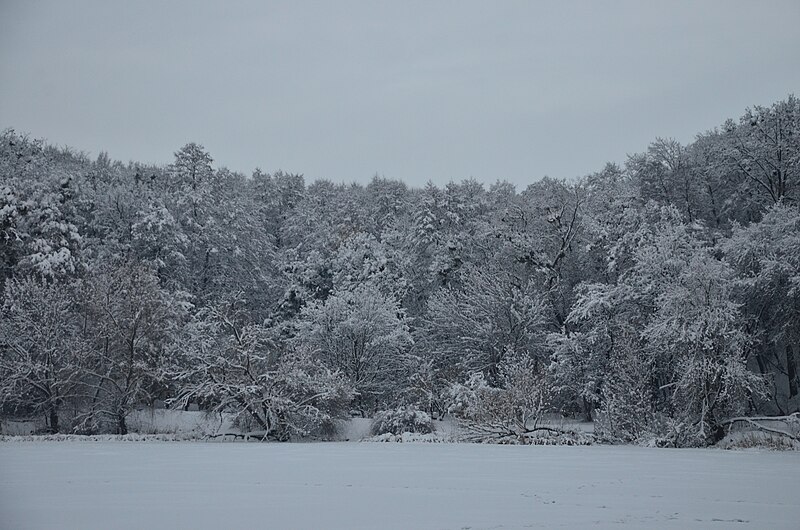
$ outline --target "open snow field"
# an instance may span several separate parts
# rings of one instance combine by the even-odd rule
[[[668,450],[627,447],[560,447],[445,444],[316,443],[300,444],[252,443],[9,442],[0,444],[0,529],[30,529],[257,528],[281,529],[364,528],[588,528],[800,528],[800,452],[729,452],[718,450]]]

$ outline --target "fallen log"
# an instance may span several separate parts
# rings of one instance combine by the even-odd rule
[[[800,423],[800,413],[796,412],[786,416],[773,416],[775,417],[765,416],[749,417],[743,416],[726,419],[721,422],[722,425],[731,425],[738,422],[746,423],[754,427],[760,431],[784,436],[796,441],[800,442],[800,436],[779,428],[771,427],[758,423],[765,421],[778,421],[788,423],[796,422]]]

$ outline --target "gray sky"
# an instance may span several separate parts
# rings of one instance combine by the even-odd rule
[[[249,173],[255,166],[304,173],[307,178],[365,182],[376,173],[417,185],[473,177],[485,182],[505,179],[522,186],[545,175],[570,178],[601,169],[606,161],[624,161],[626,154],[643,150],[657,136],[672,136],[683,142],[756,104],[767,105],[800,88],[800,1],[634,1],[532,2],[411,1],[223,2],[0,0],[0,128],[10,127],[94,154],[105,149],[114,159],[169,163],[175,150],[191,140],[205,145],[218,165]]]

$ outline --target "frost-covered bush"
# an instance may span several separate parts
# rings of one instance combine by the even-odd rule
[[[541,425],[541,421],[549,409],[554,390],[548,374],[530,357],[509,352],[498,368],[498,378],[502,386],[494,387],[490,385],[481,373],[472,373],[464,384],[458,383],[451,385],[449,392],[452,401],[448,411],[460,419],[467,438],[473,441],[500,442],[513,439],[526,444],[530,434],[539,431],[563,432],[558,429]]]
[[[495,387],[490,385],[482,373],[471,373],[465,382],[452,384],[448,391],[451,401],[448,411],[455,416],[463,419],[482,422],[489,421],[510,421],[524,426],[541,418],[548,408],[553,391],[546,373],[530,357],[508,353],[505,360],[499,364],[498,375],[501,386]]]
[[[654,400],[651,381],[652,367],[650,362],[640,356],[630,354],[611,362],[612,369],[602,391],[602,407],[597,411],[595,423],[595,432],[601,440],[612,443],[636,443],[646,445],[653,445],[652,440],[661,436],[667,428],[653,406]]]
[[[434,418],[441,418],[447,410],[447,389],[440,380],[436,369],[432,361],[416,358],[410,365],[410,372],[406,387],[402,393],[402,401],[419,409],[428,412]]]
[[[373,435],[378,435],[389,434],[400,435],[407,432],[425,434],[433,432],[434,428],[432,420],[429,414],[409,406],[402,406],[396,409],[384,411],[378,413],[373,420],[371,430]]]
[[[450,403],[448,407],[447,412],[460,419],[480,419],[484,414],[484,410],[486,402],[491,400],[491,395],[499,392],[499,390],[490,386],[481,372],[474,372],[469,375],[464,383],[452,383],[447,390],[447,394]]]

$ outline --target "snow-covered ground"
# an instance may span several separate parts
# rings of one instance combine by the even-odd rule
[[[0,442],[0,527],[14,529],[211,528],[344,528],[456,528],[720,528],[797,529],[800,525],[800,452],[645,449],[633,447],[562,447],[441,444],[310,443],[302,444],[242,443]]]

